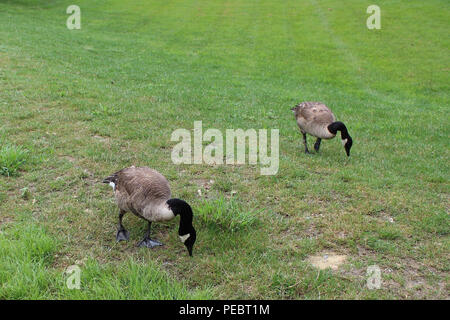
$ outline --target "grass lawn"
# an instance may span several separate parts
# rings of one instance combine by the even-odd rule
[[[449,299],[450,240],[449,139],[449,44],[450,3],[446,1],[380,1],[382,30],[367,30],[367,8],[374,1],[348,0],[271,1],[267,0],[165,1],[111,0],[89,1],[0,0],[0,299],[110,299],[356,299]],[[178,218],[166,224],[153,224],[153,235],[166,245],[153,250],[135,247],[145,232],[146,223],[129,213],[123,220],[132,237],[128,242],[115,243],[118,210],[110,187],[100,182],[111,173],[129,165],[144,165],[157,169],[170,180],[173,196],[187,200],[193,207],[197,241],[192,259],[178,239]],[[204,128],[280,129],[280,168],[275,176],[262,176],[256,165],[173,165],[171,133],[178,128],[192,129],[195,121],[202,120]],[[347,126],[355,144],[348,160],[338,139],[323,142],[319,155],[304,155],[301,135],[290,108],[299,102],[308,100],[325,102]],[[339,269],[316,269],[308,258],[332,253],[346,257]],[[81,7],[81,30],[66,29],[66,8],[73,3]],[[81,290],[67,289],[65,268],[77,264],[81,269]],[[366,286],[366,269],[375,264],[381,269],[381,289],[371,290]]]

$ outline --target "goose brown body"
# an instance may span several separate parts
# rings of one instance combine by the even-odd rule
[[[150,221],[164,221],[174,218],[173,212],[168,208],[167,201],[171,196],[171,192],[168,180],[156,170],[146,167],[136,167],[132,166],[121,170],[117,172],[105,179],[113,183],[114,194],[118,207],[125,212],[131,212],[140,217]]]
[[[324,104],[320,102],[302,102],[292,109],[294,111],[297,123],[302,133],[308,133],[316,137],[323,139],[329,139],[334,138],[336,134],[331,133],[328,129],[328,126],[337,120],[331,110]]]

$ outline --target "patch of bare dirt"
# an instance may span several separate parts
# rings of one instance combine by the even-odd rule
[[[69,162],[74,163],[77,161],[76,158],[72,157],[73,156],[64,155],[60,155],[59,158],[65,160]]]
[[[379,264],[382,278],[381,289],[386,290],[400,296],[405,299],[432,299],[436,298],[440,299],[444,296],[448,296],[447,290],[446,273],[416,260],[409,258],[392,258],[399,261],[389,263],[390,267]],[[343,270],[342,274],[357,281],[366,281],[366,268],[356,268],[352,266],[347,270]],[[374,251],[362,246],[358,246],[358,260],[367,261],[375,258],[376,254]],[[432,275],[435,280],[429,280]]]
[[[12,218],[8,217],[1,217],[0,215],[0,226],[2,225],[6,225],[13,222],[14,220]]]
[[[158,101],[158,98],[155,96],[141,96],[139,99],[139,101],[143,102],[147,102],[154,103]]]
[[[329,251],[324,251],[324,252],[317,254],[319,255],[311,256],[307,259],[313,266],[321,270],[328,269],[326,268],[330,268],[333,270],[338,270],[341,265],[345,263],[347,259],[347,255],[342,255]]]
[[[97,135],[94,135],[93,138],[101,142],[105,143],[109,142],[109,139],[111,138]]]
[[[197,187],[197,193],[199,197],[208,198],[208,194],[211,188],[214,183],[214,180],[208,179],[197,179],[193,180],[194,183]]]
[[[314,223],[310,223],[307,227],[304,233],[306,234],[306,237],[303,238],[314,239],[318,239],[321,234],[322,234],[319,230],[315,225]]]

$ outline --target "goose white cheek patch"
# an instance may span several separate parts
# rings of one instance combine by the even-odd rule
[[[111,189],[115,190],[115,184],[112,182],[109,183],[109,185],[113,188]]]
[[[347,142],[347,139],[342,139],[341,141],[343,146],[344,144],[344,147]]]
[[[179,236],[179,237],[182,243],[183,242],[184,243],[190,236],[190,234],[185,234],[187,235]]]

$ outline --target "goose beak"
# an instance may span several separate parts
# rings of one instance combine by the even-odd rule
[[[350,150],[352,146],[353,143],[352,138],[349,137],[346,142],[344,146],[346,153],[349,158],[350,155]]]
[[[192,256],[193,245],[192,244],[190,245],[186,245],[186,247],[189,253],[189,256],[193,257]]]

